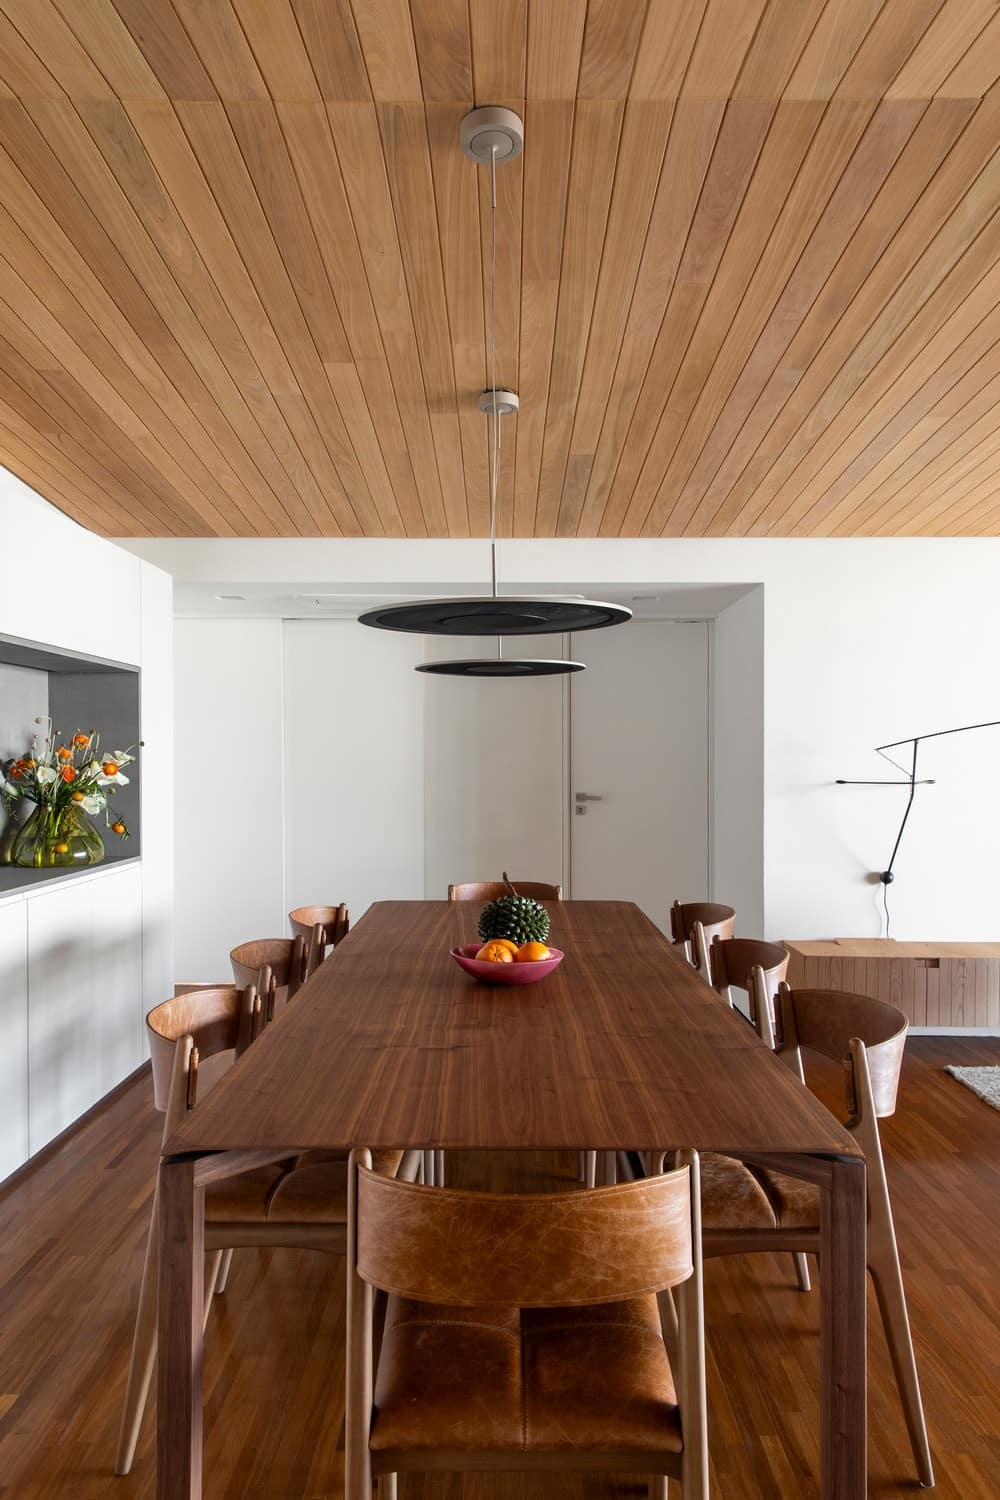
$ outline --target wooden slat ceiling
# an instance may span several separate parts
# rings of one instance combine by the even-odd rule
[[[997,535],[1000,520],[1000,9],[986,0],[0,0],[0,460],[81,523],[110,536],[483,535],[488,529],[487,429],[477,399],[487,380],[488,179],[458,150],[459,119],[475,103],[506,103],[525,116],[526,153],[499,173],[498,379],[520,391],[521,415],[506,426],[499,531],[524,536]]]

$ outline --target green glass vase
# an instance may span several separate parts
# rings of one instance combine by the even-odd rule
[[[103,860],[105,852],[103,840],[86,815],[77,805],[71,803],[59,810],[39,803],[16,835],[11,852],[11,864],[26,868],[80,867],[98,864]]]

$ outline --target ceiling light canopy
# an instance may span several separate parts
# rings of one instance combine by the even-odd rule
[[[517,394],[496,384],[496,165],[517,158],[523,147],[523,123],[513,111],[497,106],[483,106],[465,115],[460,128],[460,147],[475,163],[489,165],[491,190],[490,387],[480,395],[480,409],[491,421],[490,530],[491,591],[488,596],[408,601],[369,610],[359,616],[360,623],[380,629],[443,636],[497,636],[498,652],[496,658],[425,662],[415,669],[429,674],[484,677],[557,675],[584,670],[584,663],[560,660],[503,658],[501,646],[502,637],[584,631],[623,623],[631,618],[631,611],[624,606],[579,598],[500,596],[497,585],[496,516],[502,419],[517,414],[519,403]]]

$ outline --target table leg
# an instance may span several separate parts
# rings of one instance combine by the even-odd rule
[[[195,1185],[196,1160],[188,1159],[162,1161],[159,1185],[159,1218],[157,1422],[157,1500],[200,1500],[202,1461],[202,1336],[204,1289],[204,1189]]]
[[[843,1159],[831,1161],[829,1186],[821,1191],[821,1500],[863,1500],[867,1493],[866,1179],[864,1161]]]

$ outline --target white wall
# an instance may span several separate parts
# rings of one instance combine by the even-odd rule
[[[287,934],[287,912],[297,904],[347,902],[355,918],[376,898],[420,898],[423,894],[423,678],[412,670],[422,651],[413,638],[369,630],[354,623],[191,619],[176,624],[177,978],[189,980],[230,979],[229,951],[241,941]]]
[[[764,931],[764,589],[758,586],[717,614],[712,627],[712,898],[736,908],[740,932],[750,935]]]
[[[869,879],[889,857],[905,794],[890,788],[837,788],[836,777],[879,777],[885,769],[871,748],[887,740],[1000,716],[1000,696],[995,687],[994,644],[1000,634],[1000,539],[752,539],[503,541],[500,548],[500,573],[509,591],[648,591],[666,583],[763,585],[764,931],[770,937],[879,934],[878,888]],[[996,939],[999,924],[995,872],[1000,866],[1000,792],[994,770],[1000,730],[940,741],[926,749],[925,768],[939,783],[920,790],[890,895],[894,935],[944,940]],[[321,580],[323,590],[404,592],[414,584],[452,594],[485,575],[486,550],[482,542],[326,541],[264,543],[140,542],[134,546],[190,580],[225,584],[254,578],[294,590]]]
[[[286,896],[280,931],[287,932],[286,911],[302,904],[346,902],[355,919],[376,899],[420,899],[423,895],[424,808],[423,803],[423,677],[412,669],[421,655],[421,643],[412,637],[371,630],[350,621],[313,622],[291,621],[284,624]]]
[[[282,722],[282,642],[280,621],[213,622],[178,621],[175,634],[176,938],[176,979],[231,982],[228,951],[244,939],[281,935],[285,930],[282,806],[285,780]]]

